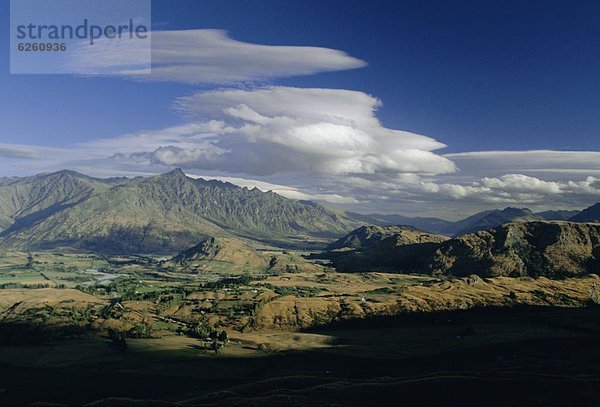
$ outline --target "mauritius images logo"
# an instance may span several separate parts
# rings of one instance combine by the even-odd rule
[[[11,74],[81,74],[104,75],[142,75],[151,73],[151,19],[150,0],[11,0]]]

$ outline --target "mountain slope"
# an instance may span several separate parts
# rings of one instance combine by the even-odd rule
[[[404,273],[416,273],[462,277],[474,274],[484,277],[507,276],[513,277],[524,276],[560,278],[598,272],[600,268],[600,224],[552,221],[534,221],[509,224],[486,231],[466,234],[443,242],[401,245],[395,246],[387,238],[361,253],[347,252],[333,259],[338,271],[380,271]]]
[[[453,235],[459,235],[490,229],[504,224],[521,222],[538,221],[544,220],[543,218],[535,214],[530,210],[526,208],[516,208],[508,207],[502,210],[495,210],[482,212],[457,223],[453,226]]]
[[[504,224],[514,222],[545,220],[543,216],[535,214],[526,208],[511,208],[509,207],[501,210],[487,210],[472,215],[464,219],[454,222],[443,220],[438,218],[424,217],[419,217],[413,218],[400,215],[382,215],[378,214],[362,215],[354,213],[348,213],[348,216],[362,222],[380,226],[401,225],[407,225],[427,232],[451,236],[455,236],[480,230],[484,230]],[[545,214],[550,217],[553,216],[567,216],[567,214],[551,213],[549,212]],[[558,220],[567,220],[562,218]]]
[[[422,256],[430,252],[440,243],[450,239],[445,236],[425,232],[411,228],[394,226],[382,227],[369,226],[359,228],[330,246],[329,257],[338,271],[346,272],[369,271],[398,271],[398,265],[401,265],[402,272],[411,273],[420,273],[425,272],[417,260]],[[340,251],[343,247],[347,250]]]
[[[432,233],[446,233],[446,230],[452,226],[454,222],[447,221],[442,219],[431,217],[411,217],[395,214],[372,214],[364,215],[351,212],[346,212],[349,218],[365,223],[380,226],[403,225],[409,226]]]
[[[107,190],[112,186],[124,180],[116,179],[99,180],[70,171],[61,171],[59,172],[23,178],[4,178],[0,184],[0,236],[8,234],[20,229],[28,227],[53,214],[80,203],[95,193]]]
[[[600,222],[600,203],[591,206],[585,209],[578,214],[572,217],[570,220],[576,222]]]
[[[546,220],[551,221],[556,220],[563,221],[567,221],[582,212],[578,210],[551,210],[537,213],[535,214]]]
[[[561,278],[600,271],[600,224],[581,224],[569,222],[541,222],[537,221],[504,225],[488,231],[469,234],[442,243],[426,261],[430,273],[463,276],[474,274],[486,277],[501,276],[543,276]]]
[[[250,190],[222,182],[190,179],[178,169],[169,173],[148,178],[137,178],[112,186],[98,181],[103,188],[95,187],[73,196],[74,205],[52,212],[35,223],[16,230],[5,230],[1,245],[31,249],[48,249],[60,246],[70,246],[104,252],[139,252],[170,253],[192,246],[205,237],[235,235],[258,239],[277,241],[305,236],[319,237],[341,235],[357,226],[356,222],[314,203],[289,200],[271,192],[264,193],[256,189]]]
[[[447,239],[446,237],[431,234],[408,226],[362,226],[331,244],[326,249],[331,250],[347,249],[356,250],[362,250],[367,249],[376,245],[383,240],[393,237],[396,245],[407,244],[420,243],[436,241],[443,241]]]
[[[169,268],[174,271],[230,273],[238,275],[242,273],[267,272],[321,272],[323,267],[309,262],[297,255],[285,252],[261,251],[256,250],[247,243],[239,239],[230,237],[211,237],[190,248],[185,250],[170,260],[163,262],[160,266]]]

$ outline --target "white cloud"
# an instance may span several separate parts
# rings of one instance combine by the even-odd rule
[[[545,181],[532,177],[520,174],[508,174],[498,178],[483,178],[479,184],[484,187],[491,189],[499,190],[507,192],[524,193],[555,194],[561,193],[561,185],[556,182],[551,182]]]
[[[485,204],[494,203],[500,205],[531,205],[535,209],[554,208],[559,207],[582,208],[600,199],[600,179],[590,176],[580,181],[547,181],[521,174],[507,174],[496,178],[485,177],[466,185],[438,182],[424,182],[411,186],[411,192],[431,201],[452,199],[474,204],[479,203]]]
[[[446,146],[431,138],[417,134],[385,128],[380,124],[375,115],[377,108],[382,104],[379,100],[362,92],[334,89],[306,89],[283,87],[271,87],[252,90],[223,90],[203,92],[178,99],[175,106],[189,117],[197,119],[210,118],[222,123],[227,132],[215,132],[213,146],[222,150],[213,160],[207,159],[203,150],[196,148],[188,151],[169,145],[169,165],[179,164],[190,168],[205,169],[216,169],[253,175],[268,175],[278,173],[301,171],[311,173],[386,176],[402,173],[419,173],[436,174],[453,172],[455,168],[453,162],[431,152]],[[156,151],[153,158],[166,164],[161,157],[165,152]]]
[[[99,74],[106,72],[115,72],[132,78],[162,81],[173,81],[194,84],[222,84],[269,80],[278,78],[352,69],[363,67],[366,63],[341,51],[327,48],[303,46],[285,46],[263,45],[242,42],[230,38],[226,31],[210,29],[193,29],[195,30],[155,31],[151,33],[152,51],[152,67],[149,76],[147,69],[144,65],[147,60],[146,50],[137,41],[124,41],[116,46],[114,40],[101,40],[92,47],[83,47],[75,53],[70,68],[82,73]]]
[[[525,173],[532,176],[547,177],[558,179],[567,180],[574,176],[600,175],[600,152],[592,151],[564,151],[542,150],[525,150],[521,151],[488,151],[447,154],[443,156],[456,163],[460,170],[460,175],[464,177],[474,176],[478,177],[485,176],[495,176],[508,173]]]

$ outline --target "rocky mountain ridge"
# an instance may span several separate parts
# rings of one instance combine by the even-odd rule
[[[66,246],[101,252],[136,253],[174,253],[189,247],[209,236],[238,236],[260,240],[279,241],[333,238],[358,227],[359,223],[317,204],[291,200],[271,192],[242,188],[226,183],[189,178],[179,169],[165,174],[146,178],[100,180],[69,171],[12,180],[0,185],[0,246],[30,250],[53,249]]]
[[[466,234],[459,237],[439,242],[397,245],[393,237],[389,237],[364,250],[339,254],[333,257],[334,264],[339,271],[351,272],[364,271],[381,271],[403,273],[417,273],[442,276],[465,277],[473,274],[484,277],[508,276],[513,277],[528,276],[532,277],[543,276],[551,278],[564,278],[600,272],[600,223],[581,223],[558,221],[533,221],[503,225],[489,230]]]

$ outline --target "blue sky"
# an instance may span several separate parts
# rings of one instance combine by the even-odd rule
[[[170,1],[152,1],[153,30],[167,31],[215,29],[229,31],[229,38],[244,43],[294,47],[307,46],[338,50],[346,57],[316,54],[302,74],[288,67],[241,80],[181,80],[181,76],[142,82],[121,77],[80,77],[65,75],[9,75],[9,30],[0,31],[0,156],[3,148],[8,159],[0,168],[7,176],[66,166],[103,175],[159,172],[171,166],[182,166],[190,174],[226,177],[271,184],[293,197],[310,197],[357,210],[430,214],[446,209],[450,217],[488,206],[581,207],[598,200],[600,112],[600,3],[596,1],[505,1],[496,3],[476,1]],[[48,147],[84,154],[76,145],[88,143],[85,152],[98,147],[96,140],[141,134],[137,141],[143,145],[147,133],[181,130],[180,126],[216,120],[229,125],[254,122],[246,116],[221,116],[202,94],[212,90],[235,89],[252,94],[214,94],[220,109],[236,108],[242,98],[252,111],[268,118],[276,113],[253,91],[278,86],[282,103],[313,103],[324,96],[296,92],[289,89],[355,90],[356,104],[364,103],[364,123],[349,132],[323,120],[310,113],[277,109],[277,113],[301,123],[290,129],[271,124],[261,130],[275,137],[257,145],[253,138],[251,153],[286,155],[287,159],[272,168],[257,166],[243,153],[232,154],[239,166],[213,156],[240,148],[224,130],[207,142],[205,135],[196,147],[188,130],[176,134],[186,138],[182,144],[153,140],[152,151],[126,149],[109,153],[133,157],[154,154],[135,165],[106,162],[100,154],[87,157],[88,163],[67,161],[53,162],[45,157],[55,155]],[[395,130],[433,138],[440,146],[415,138],[392,145],[399,153],[387,156],[381,148],[370,150],[364,137],[370,136],[390,150],[389,138],[406,137]],[[321,165],[323,158],[311,151],[315,147],[349,149],[351,144],[357,150],[346,154],[354,160]],[[294,144],[306,129],[317,129],[308,138],[319,134],[340,141],[309,146]],[[0,22],[8,27],[9,1],[1,1]],[[337,110],[343,98],[328,94],[326,108]],[[289,61],[303,62],[307,53],[288,49]],[[35,154],[13,154],[8,148],[34,148]],[[487,151],[521,151],[520,155],[505,153],[475,155]],[[225,63],[246,64],[241,56]],[[360,95],[376,97],[377,107]],[[382,129],[374,128],[369,119],[379,120]],[[196,37],[184,43],[194,48]],[[272,147],[280,141],[290,148]],[[327,69],[319,58],[326,58]]]

